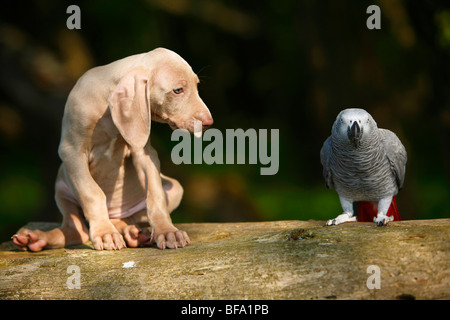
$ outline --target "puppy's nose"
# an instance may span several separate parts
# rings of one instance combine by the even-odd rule
[[[213,122],[213,118],[209,115],[206,115],[201,118],[202,124],[203,129],[206,129],[212,125],[214,121]]]

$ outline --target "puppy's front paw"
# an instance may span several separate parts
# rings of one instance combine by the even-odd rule
[[[126,245],[122,235],[118,232],[116,228],[112,225],[107,225],[100,227],[92,227],[91,225],[90,232],[90,238],[93,244],[95,250],[119,250],[126,247]]]
[[[175,249],[179,247],[183,247],[189,244],[190,240],[186,232],[177,229],[174,227],[168,230],[159,230],[155,228],[152,232],[151,238],[152,242],[155,242],[158,248],[163,249],[168,248]]]

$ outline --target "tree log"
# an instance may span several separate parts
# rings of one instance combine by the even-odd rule
[[[178,228],[187,231],[191,239],[191,245],[184,248],[160,250],[155,247],[139,248],[129,248],[118,251],[94,251],[90,243],[69,248],[45,250],[40,252],[21,252],[14,250],[11,241],[0,245],[0,299],[280,299],[450,299],[450,219],[392,222],[387,227],[378,227],[373,223],[358,222],[326,227],[323,221],[288,221],[237,223],[200,223],[178,224]],[[79,268],[79,289],[73,286],[75,280],[69,266]],[[55,224],[45,223],[31,223],[28,228],[53,228]],[[379,274],[374,273],[369,266],[378,266]],[[378,275],[379,289],[372,287]]]

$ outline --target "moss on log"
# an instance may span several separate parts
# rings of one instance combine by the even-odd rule
[[[0,246],[0,299],[402,299],[406,298],[425,299],[450,299],[450,219],[391,222],[387,227],[377,227],[372,223],[348,223],[337,226],[323,227],[324,221],[287,221],[244,223],[197,223],[176,225],[187,232],[192,240],[190,246],[174,250],[160,250],[154,247],[126,249],[119,251],[96,251],[88,244],[61,249],[44,250],[38,253],[13,251],[10,241]],[[369,289],[367,283],[372,274],[367,270],[372,264],[380,268],[380,289]],[[73,274],[68,272],[68,267],[73,265],[79,267],[79,288],[68,289],[68,280]],[[52,228],[52,224],[35,224],[26,227]]]

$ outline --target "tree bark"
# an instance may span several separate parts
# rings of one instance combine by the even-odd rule
[[[191,246],[174,250],[160,250],[155,247],[141,248],[129,248],[118,251],[94,251],[90,243],[69,248],[46,250],[36,253],[14,251],[11,241],[0,245],[0,299],[355,299],[450,299],[450,219],[392,222],[387,227],[376,227],[374,223],[348,223],[337,226],[325,227],[323,221],[286,221],[243,223],[201,223],[177,224],[178,228],[187,231],[191,239]],[[55,224],[41,223],[31,223],[30,228],[52,228]],[[77,286],[76,269],[78,270],[79,290]],[[380,289],[373,288],[379,281]]]

